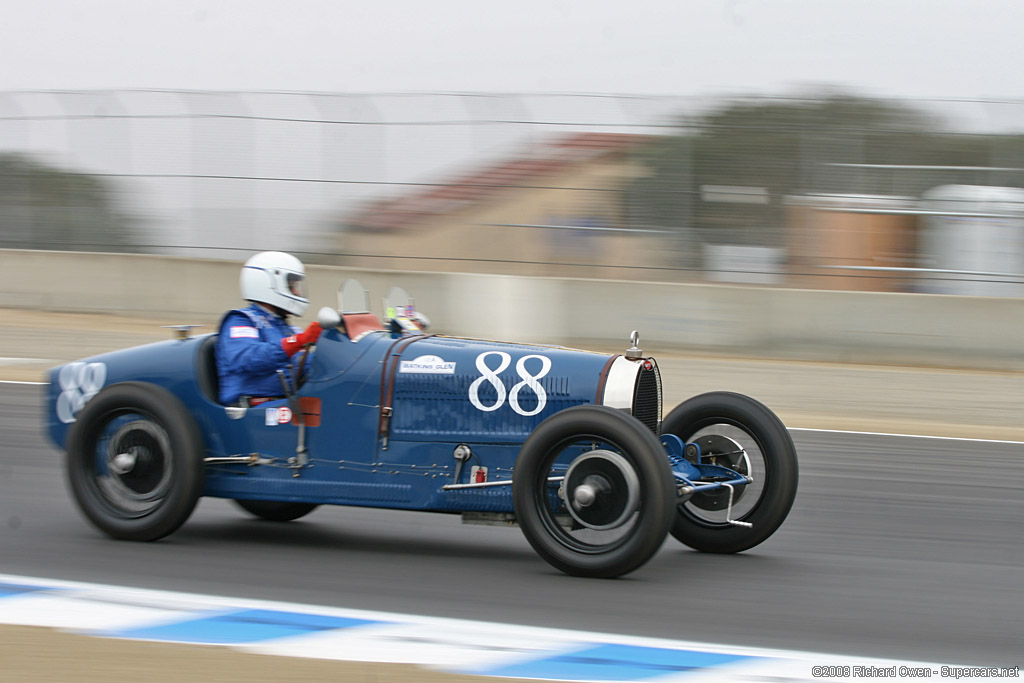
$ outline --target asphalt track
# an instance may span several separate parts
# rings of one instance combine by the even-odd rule
[[[253,598],[711,642],[902,659],[1002,666],[1020,665],[1024,644],[1024,540],[1024,461],[1021,444],[803,431],[794,432],[801,463],[800,491],[793,512],[779,532],[760,547],[736,556],[705,555],[687,550],[670,538],[650,563],[625,579],[578,580],[557,573],[534,554],[518,529],[461,525],[459,517],[349,508],[322,508],[300,522],[277,524],[253,520],[226,501],[204,499],[188,524],[170,538],[151,544],[115,542],[99,534],[80,517],[65,489],[61,454],[42,437],[40,386],[0,384],[0,572],[4,573]]]

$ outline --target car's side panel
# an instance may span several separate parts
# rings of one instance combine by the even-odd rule
[[[350,459],[328,460],[311,455],[312,467],[302,470],[294,477],[291,470],[266,466],[222,465],[208,467],[206,495],[230,498],[246,498],[416,510],[512,512],[511,486],[498,486],[474,489],[444,490],[444,486],[454,481],[458,463],[451,456],[457,444],[414,444],[401,441],[381,459],[359,460]],[[473,461],[464,464],[459,478],[465,483],[477,462],[491,463],[487,470],[488,481],[510,481],[511,467],[499,467],[494,463],[513,463],[519,446],[501,446],[490,444],[469,444],[474,453]]]
[[[515,458],[524,439],[541,420],[565,407],[594,401],[609,356],[554,347],[528,346],[430,336],[394,338],[379,332],[354,343],[334,331],[321,338],[310,379],[300,393],[322,399],[320,426],[306,429],[310,467],[295,471],[284,466],[289,453],[258,452],[278,458],[271,466],[226,465],[209,468],[206,495],[259,498],[407,509],[512,511],[509,487],[446,491],[443,485],[468,482],[476,467],[477,477],[489,482],[510,481]],[[461,443],[470,447],[473,457],[460,466],[453,453]],[[295,425],[264,428],[293,437],[292,448],[298,442]],[[276,410],[277,403],[259,407],[265,410]],[[250,432],[262,428],[253,422]]]
[[[374,495],[375,486],[380,483],[370,470],[345,470],[345,461],[372,463],[376,459],[380,410],[380,382],[384,357],[395,342],[386,333],[372,333],[355,344],[337,330],[323,333],[309,368],[309,380],[297,391],[296,402],[313,401],[316,426],[306,426],[305,441],[309,466],[299,469],[292,467],[298,458],[299,430],[294,403],[281,399],[249,408],[237,424],[241,424],[250,446],[232,455],[257,454],[266,465],[215,465],[208,468],[205,496],[340,503],[375,498],[393,502],[397,496],[383,487]]]
[[[477,481],[509,481],[519,447],[536,425],[559,410],[598,399],[609,361],[608,355],[563,349],[431,336],[394,338],[386,332],[372,332],[355,343],[335,329],[324,333],[309,368],[309,378],[295,398],[314,402],[320,424],[305,429],[309,465],[296,469],[299,428],[289,413],[295,404],[281,398],[246,410],[242,417],[215,402],[203,379],[213,357],[206,337],[163,342],[102,355],[52,370],[48,409],[49,435],[62,448],[75,413],[101,388],[123,381],[149,382],[166,388],[186,405],[202,432],[207,457],[258,456],[260,464],[208,464],[204,496],[299,501],[407,509],[511,511],[510,489],[504,486],[483,489],[443,490],[445,484],[467,484],[476,467]],[[460,467],[453,453],[462,443],[470,447],[473,456]]]

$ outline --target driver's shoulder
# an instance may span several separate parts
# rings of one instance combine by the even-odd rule
[[[247,309],[234,309],[226,312],[222,318],[218,327],[219,337],[224,340],[235,338],[258,337],[259,328],[265,327],[266,323],[261,321],[254,312]]]

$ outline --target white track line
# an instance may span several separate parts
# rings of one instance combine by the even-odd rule
[[[861,431],[833,430],[809,428],[797,428],[786,428],[791,432],[803,432],[874,436],[921,439],[927,439],[957,441],[978,442],[985,443],[1019,445],[1024,445],[1023,441],[996,440],[975,438],[909,434],[892,433]]]
[[[0,584],[15,584],[15,593],[0,597],[0,624],[34,625],[105,637],[224,646],[247,652],[350,661],[377,661],[416,664],[446,673],[564,681],[658,681],[662,683],[706,683],[741,680],[814,681],[825,664],[847,679],[861,668],[877,680],[902,680],[896,673],[905,667],[935,678],[951,669],[948,665],[779,649],[770,649],[487,622],[173,592],[0,574]],[[211,638],[201,624],[220,620],[228,624],[214,627],[231,638]],[[234,615],[246,624],[241,638],[231,630]],[[312,624],[308,632],[274,626]],[[251,610],[263,612],[254,620]],[[893,676],[879,676],[888,669]]]
[[[0,380],[0,384],[28,385],[48,385],[48,382],[32,381],[24,381],[4,380]]]

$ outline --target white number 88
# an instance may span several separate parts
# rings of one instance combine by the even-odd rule
[[[550,358],[536,354],[524,356],[516,362],[516,371],[521,380],[513,386],[510,392],[506,390],[498,375],[511,364],[511,357],[508,353],[499,351],[488,351],[480,354],[476,360],[476,367],[482,374],[470,386],[468,394],[471,404],[480,411],[489,412],[499,409],[504,403],[507,395],[510,407],[518,414],[525,416],[537,415],[546,407],[547,397],[546,392],[538,380],[547,375],[552,367]],[[490,383],[498,394],[493,405],[484,405],[479,398],[479,391],[484,382]],[[520,392],[525,388],[531,389],[537,397],[537,406],[532,410],[523,409],[519,401]],[[531,374],[526,368],[526,361],[536,359],[542,363],[539,373]],[[486,358],[493,355],[501,358],[497,367],[493,370],[488,366]]]

